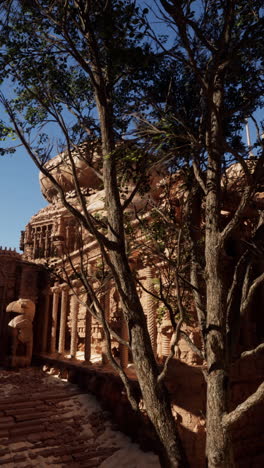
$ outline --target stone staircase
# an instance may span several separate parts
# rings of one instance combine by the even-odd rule
[[[123,435],[113,430],[108,414],[102,410],[93,396],[83,393],[77,386],[60,380],[54,376],[49,376],[36,367],[17,371],[0,371],[0,465],[6,468],[51,467],[60,467],[75,468],[80,467],[93,468],[101,466],[111,466],[112,457],[115,452],[122,450],[130,444],[133,449],[128,449],[127,464],[115,465],[120,467],[147,466],[160,467],[158,460],[154,454],[144,454]],[[135,461],[135,449],[139,453],[136,458],[142,462],[129,462],[129,457],[132,452]]]

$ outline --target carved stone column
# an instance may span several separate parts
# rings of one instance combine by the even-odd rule
[[[120,346],[120,363],[122,368],[125,369],[127,368],[128,362],[128,347],[122,344]],[[122,318],[121,333],[121,337],[125,340],[129,339],[128,338],[128,329],[126,321],[123,316]]]
[[[60,291],[57,285],[55,287],[51,288],[53,294],[52,313],[52,319],[51,338],[51,343],[50,348],[51,353],[55,353],[56,351],[56,344],[57,324],[58,309],[59,299],[59,293]]]
[[[62,290],[61,297],[61,305],[60,326],[59,339],[58,352],[62,355],[65,351],[65,339],[66,325],[67,315],[68,295],[68,289],[69,289],[67,284],[65,284],[61,286],[61,292]]]
[[[34,227],[33,232],[33,258],[36,258],[36,249],[37,245],[36,247],[37,241],[36,230]]]
[[[91,316],[90,312],[86,309],[85,320],[85,344],[84,357],[85,361],[89,362],[91,358]]]
[[[161,342],[162,356],[168,356],[170,353],[170,348],[172,329],[171,324],[168,313],[167,313],[163,319],[162,321],[161,328],[161,332],[162,340]]]
[[[43,292],[45,302],[44,307],[44,314],[42,328],[41,351],[43,352],[47,352],[48,329],[49,319],[50,299],[51,293],[50,289],[47,289],[47,290]]]
[[[101,305],[104,310],[105,316],[106,322],[107,320],[108,322],[110,313],[109,312],[109,292],[105,291],[105,292],[100,301]],[[102,364],[105,365],[109,363],[108,354],[107,356],[108,350],[107,341],[103,330],[102,350]]]
[[[91,358],[92,344],[92,317],[90,312],[86,308],[85,319],[85,343],[84,356],[85,362],[89,363]],[[92,281],[93,269],[94,268],[93,264],[89,261],[88,266],[88,281]],[[88,305],[88,298],[86,294],[85,299],[85,300]]]
[[[146,315],[147,321],[147,326],[150,338],[153,351],[155,356],[157,355],[157,332],[156,309],[156,299],[150,294],[144,291],[143,291],[141,300],[144,311]],[[154,293],[153,275],[151,267],[145,267],[144,272],[145,280],[144,285],[147,290]]]
[[[77,331],[78,319],[79,303],[76,296],[77,295],[73,295],[71,299],[71,310],[72,320],[71,325],[72,323],[71,330],[71,334],[70,353],[70,357],[73,358],[76,356],[77,348],[77,343],[78,335]]]
[[[39,236],[39,258],[43,258],[44,256],[44,233],[43,228],[42,226]]]
[[[162,357],[162,329],[161,324],[158,325],[157,334],[157,357],[160,358]]]

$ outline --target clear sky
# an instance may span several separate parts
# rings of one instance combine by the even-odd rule
[[[15,248],[19,251],[20,231],[24,229],[32,215],[36,214],[42,207],[46,206],[47,203],[40,191],[38,176],[38,170],[27,155],[24,149],[21,148],[13,155],[0,156],[0,246]]]

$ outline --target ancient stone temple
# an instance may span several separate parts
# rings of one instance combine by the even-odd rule
[[[64,268],[64,277],[71,277],[75,266],[83,262],[87,268],[88,274],[92,279],[95,289],[99,285],[101,262],[100,252],[97,244],[91,235],[83,231],[74,216],[64,207],[58,192],[48,178],[40,174],[40,184],[42,193],[49,203],[48,205],[31,218],[21,236],[22,259],[40,266],[48,262]],[[81,360],[105,360],[105,346],[102,328],[96,320],[87,313],[85,305],[78,302],[76,295],[85,303],[87,298],[76,280],[72,289],[64,281],[51,279],[49,287],[42,291],[42,311],[38,313],[36,319],[42,332],[38,339],[38,351]],[[157,321],[156,312],[158,307],[157,300],[141,288],[140,293],[142,303],[146,312],[148,328],[156,357],[162,359],[170,353],[171,328],[169,318],[165,315],[162,321]],[[104,191],[100,189],[100,181],[92,169],[77,159],[78,178],[81,190],[85,196],[87,211],[98,218],[104,218]],[[127,329],[121,313],[118,294],[111,281],[101,299],[107,317],[113,330],[126,339]],[[59,154],[46,165],[48,169],[63,188],[67,200],[78,207],[74,183],[66,162]],[[153,290],[156,275],[154,265],[148,265],[135,255],[131,260],[131,266],[136,269],[139,280],[147,291]],[[143,196],[137,194],[133,200],[133,208],[127,211],[131,217],[132,210],[144,208],[150,199],[154,203],[160,196],[162,188],[160,175],[155,174],[151,179],[150,191]],[[180,339],[178,354],[187,363],[196,363],[200,360],[185,343]],[[125,369],[131,359],[126,348],[113,339],[112,348]],[[133,190],[129,185],[126,189],[126,194]],[[138,230],[138,239],[143,234]],[[93,154],[96,163],[98,156]],[[195,329],[192,334],[195,339]]]
[[[122,315],[119,297],[112,278],[102,287],[101,281],[104,267],[97,242],[89,233],[83,231],[75,216],[62,204],[62,193],[41,173],[40,186],[48,205],[32,217],[21,235],[21,254],[5,249],[0,251],[0,334],[0,363],[6,365],[8,325],[10,318],[6,312],[7,305],[22,298],[30,300],[35,304],[36,312],[33,322],[33,357],[41,362],[55,362],[63,371],[74,366],[81,372],[92,363],[98,369],[107,368],[106,343],[101,324],[87,310],[88,296],[76,274],[80,266],[85,269],[112,330],[124,340],[128,340],[128,330]],[[206,385],[203,374],[203,360],[186,340],[180,338],[177,343],[175,356],[170,365],[167,384],[170,394],[175,417],[179,423],[182,437],[193,467],[204,467],[205,415],[205,393]],[[146,315],[147,325],[154,353],[158,362],[162,363],[170,353],[172,336],[171,322],[168,312],[159,314],[160,305],[155,296],[155,282],[158,274],[164,267],[162,261],[155,262],[133,249],[130,258],[130,266],[136,273],[140,298]],[[100,158],[95,152],[89,168],[85,163],[87,149],[83,147],[82,159],[74,155],[80,189],[85,198],[86,209],[100,222],[105,219],[104,196],[97,170]],[[144,194],[135,196],[132,207],[127,209],[131,224],[130,228],[134,233],[134,242],[142,245],[147,241],[134,214],[143,208],[145,219],[149,217],[148,206],[154,206],[164,196],[164,174],[153,173],[150,179],[149,188]],[[237,369],[234,365],[232,377],[232,402],[234,406],[260,384],[263,360],[253,364],[250,359]],[[58,155],[45,165],[62,189],[63,195],[74,207],[79,208],[74,182],[66,155]],[[256,313],[253,306],[249,313],[240,337],[241,350],[253,348],[262,343],[264,325],[263,314]],[[111,346],[113,354],[132,380],[136,380],[131,356],[127,347],[112,337]],[[235,233],[226,248],[228,266],[239,253],[241,235],[246,240],[250,223],[244,223],[245,233]],[[238,188],[232,185],[232,177],[229,177],[224,208],[222,214],[224,223],[228,221]],[[118,399],[123,398],[122,391],[116,396],[109,382],[112,371],[108,366],[107,382],[102,378],[105,384],[103,390],[93,385],[110,403],[112,397],[112,411],[116,407]],[[200,345],[200,336],[194,315],[187,325],[183,325],[182,330],[194,345]],[[179,199],[184,196],[176,173],[173,183],[174,210],[180,220]],[[262,193],[256,195],[252,209],[256,211],[264,209]],[[245,447],[236,439],[236,458],[243,460]],[[254,304],[263,304],[263,288],[259,287]],[[92,390],[94,374],[89,374],[89,379],[85,377],[88,390]],[[244,440],[251,440],[255,429],[249,429]],[[125,192],[126,197],[133,189],[133,185],[128,183]],[[51,266],[61,273],[56,275],[46,268]],[[233,180],[239,178],[235,166]],[[255,442],[254,449],[259,450],[260,443]],[[253,216],[249,210],[247,217]]]

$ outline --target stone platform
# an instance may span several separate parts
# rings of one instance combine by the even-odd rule
[[[8,468],[51,467],[60,467],[75,468],[80,467],[93,468],[97,467],[106,468],[143,468],[160,468],[157,456],[150,452],[146,453],[141,450],[124,435],[114,429],[107,412],[103,411],[94,396],[82,392],[77,386],[50,375],[45,374],[42,370],[33,367],[16,371],[0,370],[0,467]]]

